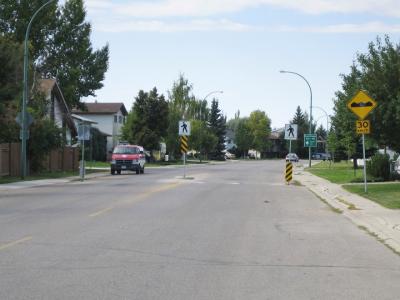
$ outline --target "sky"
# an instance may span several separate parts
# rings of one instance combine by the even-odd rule
[[[271,120],[272,128],[279,128],[290,122],[298,106],[309,113],[311,102],[311,93],[306,81],[298,75],[279,72],[285,70],[301,74],[310,84],[312,95],[312,115],[318,125],[327,126],[327,115],[333,114],[335,92],[341,89],[341,74],[348,74],[351,66],[359,53],[367,53],[368,44],[375,41],[378,36],[388,35],[393,43],[399,43],[400,31],[400,0],[394,0],[93,0],[85,0],[87,19],[92,25],[92,41],[94,48],[100,48],[108,43],[110,48],[109,68],[105,76],[104,87],[96,92],[96,101],[101,102],[123,102],[129,111],[139,90],[148,91],[154,87],[167,97],[175,81],[183,74],[193,86],[193,94],[200,100],[213,91],[224,91],[206,97],[209,102],[216,96],[220,108],[229,120],[239,110],[241,117],[249,116],[253,110],[263,110]],[[84,101],[94,101],[93,97]]]

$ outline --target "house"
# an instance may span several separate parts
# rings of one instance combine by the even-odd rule
[[[38,91],[43,94],[45,98],[48,102],[48,117],[55,122],[58,127],[63,129],[64,134],[67,146],[72,144],[72,139],[77,136],[77,129],[71,115],[71,113],[67,105],[60,88],[56,80],[54,79],[39,79],[38,82]]]
[[[85,110],[74,109],[73,113],[82,117],[89,119],[97,124],[92,126],[98,128],[101,132],[107,135],[107,153],[111,152],[115,146],[119,143],[121,134],[122,127],[126,120],[128,113],[123,103],[101,103],[95,102],[93,103],[84,103],[85,106]]]

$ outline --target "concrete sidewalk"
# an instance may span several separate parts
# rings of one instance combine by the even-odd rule
[[[314,175],[304,170],[303,167],[298,165],[295,169],[293,179],[299,182],[319,197],[328,203],[332,207],[341,211],[343,215],[349,219],[355,224],[363,228],[376,237],[380,241],[400,254],[400,211],[396,210],[388,209],[370,200],[347,191],[338,184],[334,184],[329,181]]]
[[[73,176],[69,177],[51,179],[31,180],[23,181],[19,181],[11,183],[4,184],[0,184],[0,191],[5,190],[11,190],[27,188],[33,187],[44,186],[66,183],[74,181],[78,181],[80,180],[80,176]],[[86,174],[85,176],[85,180],[89,179],[94,178],[105,176],[109,174],[109,172],[96,172],[94,173]]]

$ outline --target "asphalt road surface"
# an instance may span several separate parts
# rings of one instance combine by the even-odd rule
[[[331,209],[304,187],[283,184],[284,161],[271,161],[230,162],[212,165],[192,166],[186,169],[187,179],[182,179],[183,168],[168,168],[146,169],[144,175],[129,174],[99,177],[83,182],[62,183],[50,186],[6,191],[0,191],[0,299],[206,299],[400,299],[400,257],[374,238]]]

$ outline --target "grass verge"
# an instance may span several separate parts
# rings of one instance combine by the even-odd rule
[[[385,184],[383,183],[381,184],[372,184],[368,185],[368,191],[366,194],[364,191],[364,185],[344,185],[343,187],[350,192],[357,194],[361,196],[369,199],[387,208],[392,209],[400,209],[400,183],[389,183]]]
[[[305,169],[315,175],[321,177],[330,181],[333,183],[342,184],[349,183],[357,181],[363,181],[363,170],[359,168],[354,170],[352,164],[345,162],[335,163],[324,161],[315,165],[310,168]]]

